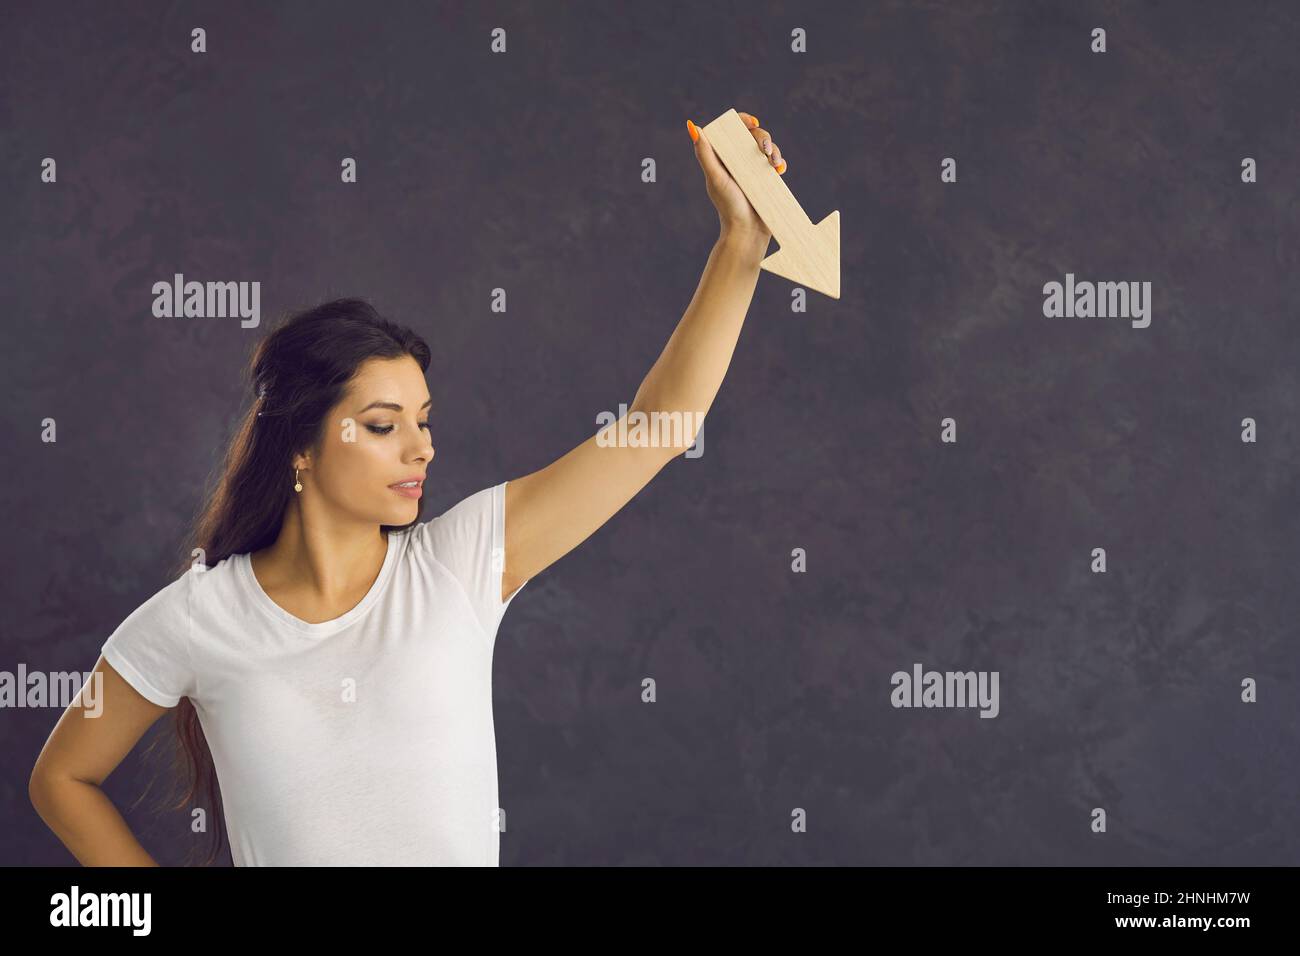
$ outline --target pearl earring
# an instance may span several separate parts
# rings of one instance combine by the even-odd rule
[[[304,489],[298,477],[298,470],[299,469],[295,468],[295,483],[294,488],[295,492],[300,492]]]

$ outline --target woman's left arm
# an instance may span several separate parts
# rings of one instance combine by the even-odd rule
[[[502,587],[502,599],[585,540],[637,494],[670,461],[693,443],[727,371],[752,297],[771,235],[702,135],[691,129],[709,195],[719,212],[720,230],[693,298],[658,359],[646,375],[623,419],[607,426],[551,464],[506,484],[505,556]],[[641,415],[652,435],[680,436],[680,441],[632,444],[618,440],[637,419]],[[783,173],[785,165],[771,139],[754,118],[741,113],[760,149],[769,154],[773,166]]]

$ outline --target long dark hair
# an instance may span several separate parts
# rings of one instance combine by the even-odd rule
[[[287,316],[255,347],[247,371],[255,398],[243,414],[229,445],[215,487],[201,509],[175,572],[180,575],[189,571],[195,560],[193,548],[202,548],[200,559],[209,569],[232,555],[259,551],[276,541],[292,491],[292,461],[295,455],[319,447],[326,425],[325,414],[342,399],[347,386],[365,360],[411,356],[426,373],[432,356],[426,342],[412,330],[384,319],[366,300],[345,297]],[[170,809],[192,805],[201,791],[206,797],[213,843],[205,864],[213,864],[221,849],[225,826],[214,763],[192,701],[183,697],[175,710],[175,769],[190,788]],[[385,532],[403,531],[420,521],[421,500],[416,517],[409,525],[380,527]]]

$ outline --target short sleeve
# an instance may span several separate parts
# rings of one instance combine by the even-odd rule
[[[152,596],[129,615],[110,636],[102,647],[102,656],[140,694],[157,705],[170,708],[176,706],[182,697],[193,695],[197,691],[190,646],[194,571],[190,570]]]
[[[501,597],[505,558],[505,490],[507,481],[472,494],[427,523],[426,535],[435,557],[460,583],[487,634],[494,636],[507,608],[527,583],[522,584],[502,602]]]

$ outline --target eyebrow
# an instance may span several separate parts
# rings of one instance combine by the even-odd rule
[[[381,401],[373,402],[355,414],[361,414],[372,408],[385,408],[400,412],[403,411],[403,406],[395,402]],[[420,406],[420,410],[431,406],[433,400],[429,399]]]

